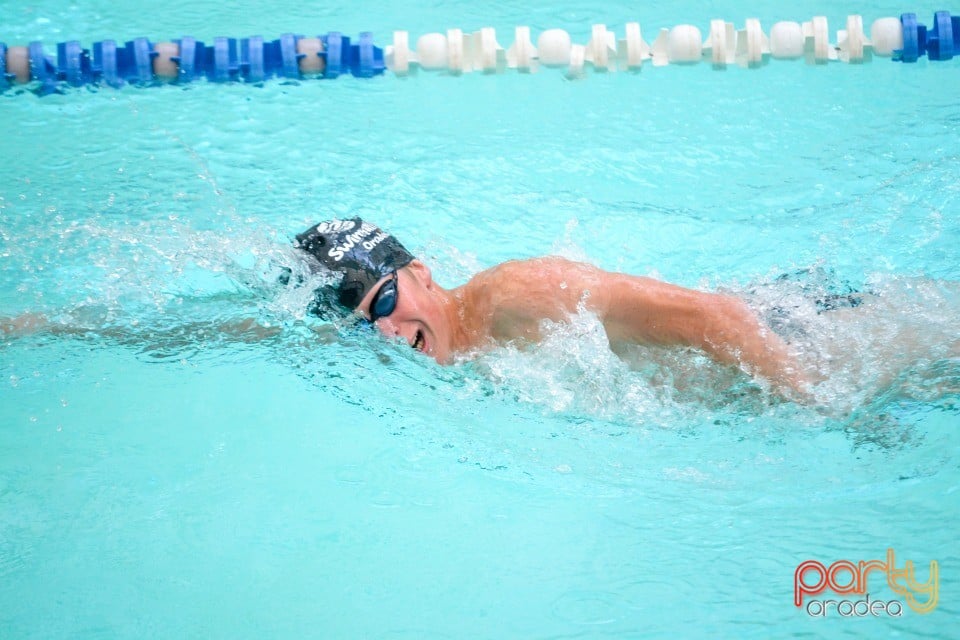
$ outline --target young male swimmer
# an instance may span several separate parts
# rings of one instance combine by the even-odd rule
[[[479,273],[459,288],[443,289],[433,279],[429,267],[409,253],[397,239],[361,218],[320,222],[296,236],[295,246],[313,272],[325,269],[340,277],[316,290],[307,312],[323,317],[356,315],[374,324],[386,337],[399,339],[443,364],[498,343],[538,342],[544,321],[565,321],[582,309],[595,314],[603,322],[612,349],[629,343],[690,346],[701,350],[720,363],[736,365],[748,373],[766,378],[781,393],[805,396],[810,382],[786,344],[738,298],[686,289],[648,278],[608,272],[590,265],[556,257],[509,261]],[[11,319],[0,318],[0,333],[13,336],[42,332],[63,334],[86,333],[88,329],[49,322],[43,314],[27,313]],[[279,333],[279,327],[263,327],[251,319],[202,328],[248,340],[268,338]],[[98,332],[110,336],[115,329]]]
[[[621,342],[688,346],[700,349],[720,363],[736,365],[748,373],[765,377],[780,391],[803,393],[810,383],[786,344],[757,318],[745,302],[730,296],[695,291],[648,278],[608,272],[593,266],[556,257],[509,261],[479,273],[459,288],[443,289],[433,279],[429,267],[409,253],[396,238],[360,218],[319,222],[296,237],[296,247],[324,267],[343,277],[338,283],[317,289],[310,311],[323,316],[336,309],[345,314],[354,313],[373,323],[385,336],[404,340],[408,345],[446,365],[456,356],[499,343],[539,340],[543,321],[563,321],[583,308],[599,316],[612,347]]]

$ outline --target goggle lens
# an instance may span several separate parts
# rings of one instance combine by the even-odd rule
[[[371,303],[370,309],[371,323],[379,319],[388,316],[393,313],[396,307],[398,295],[397,284],[397,274],[393,271],[392,278],[383,284],[375,295]]]

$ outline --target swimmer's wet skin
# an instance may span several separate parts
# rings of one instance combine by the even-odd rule
[[[721,363],[733,364],[773,382],[779,390],[803,393],[809,383],[786,344],[759,320],[745,303],[734,297],[691,290],[647,278],[607,272],[593,266],[556,257],[507,262],[475,275],[465,284],[449,291],[434,283],[430,269],[410,254],[394,237],[359,218],[320,222],[297,236],[296,246],[328,269],[343,276],[339,284],[317,290],[312,312],[327,316],[335,306],[342,313],[355,313],[374,323],[385,336],[403,338],[408,345],[427,354],[443,365],[456,355],[511,341],[538,341],[542,321],[566,321],[582,307],[600,317],[611,342],[694,346]]]

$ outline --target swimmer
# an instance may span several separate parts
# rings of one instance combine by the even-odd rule
[[[604,326],[610,346],[616,352],[631,344],[688,346],[699,349],[717,361],[768,380],[776,391],[791,398],[806,399],[811,381],[786,343],[737,297],[682,288],[650,278],[605,271],[594,266],[557,257],[509,261],[474,275],[466,284],[447,290],[434,282],[430,268],[407,251],[396,238],[360,218],[319,222],[295,237],[295,250],[312,272],[331,271],[337,278],[316,290],[307,312],[324,318],[353,316],[375,325],[386,337],[399,340],[443,364],[501,344],[523,345],[540,341],[544,321],[564,322],[582,310],[596,315]],[[265,327],[250,319],[216,324],[193,323],[173,329],[144,331],[139,338],[180,340],[217,335],[246,342],[272,338],[280,332],[279,326]],[[49,321],[43,314],[27,313],[11,319],[0,318],[0,333],[13,337],[39,333],[82,335],[90,333],[134,341],[119,327],[92,328]],[[289,282],[290,271],[280,281]]]
[[[956,393],[956,377],[942,382],[938,362],[960,362],[960,339],[955,320],[960,312],[960,283],[898,277],[874,291],[859,292],[848,286],[823,286],[815,269],[785,275],[734,294],[699,292],[647,278],[608,272],[590,265],[556,257],[509,261],[481,272],[459,287],[446,290],[434,281],[430,268],[407,251],[395,237],[360,219],[321,221],[297,236],[292,251],[296,268],[285,268],[279,281],[293,289],[301,283],[329,282],[297,299],[311,299],[306,312],[327,319],[359,319],[376,326],[383,335],[403,343],[443,364],[473,357],[497,345],[522,347],[548,337],[552,327],[588,312],[602,322],[610,349],[630,364],[647,362],[649,346],[679,346],[700,350],[718,362],[769,382],[773,391],[789,399],[846,407],[871,393],[887,393],[888,385],[916,379],[909,372],[920,372],[920,387],[935,393]],[[74,307],[51,318],[35,311],[0,320],[0,337],[7,340],[37,334],[98,337],[159,350],[215,340],[248,343],[284,339],[285,323],[263,323],[248,317],[192,318],[180,323],[173,317],[157,323],[116,323],[109,309],[95,304]],[[307,324],[311,344],[337,341],[342,321]],[[929,380],[925,379],[926,363],[934,363]],[[257,301],[265,293],[252,286]]]
[[[562,322],[583,309],[596,315],[604,325],[611,347],[632,343],[687,346],[701,350],[720,363],[738,366],[745,372],[766,378],[780,393],[805,395],[810,382],[788,347],[740,298],[692,290],[648,278],[609,272],[590,265],[556,257],[509,261],[474,275],[466,284],[448,290],[434,282],[430,268],[407,251],[397,239],[361,218],[320,222],[296,236],[296,247],[317,265],[343,276],[338,283],[317,290],[310,312],[327,316],[331,311],[355,315],[376,326],[385,337],[400,340],[442,364],[497,344],[538,342],[544,321]]]

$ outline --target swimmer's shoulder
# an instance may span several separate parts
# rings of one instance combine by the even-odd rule
[[[523,340],[536,341],[539,337],[539,324],[544,319],[559,319],[565,306],[555,293],[560,291],[558,275],[559,261],[548,257],[506,261],[476,274],[464,287],[463,295],[469,300],[469,306],[474,314],[482,320],[490,336],[499,341]]]
[[[477,274],[468,284],[474,295],[486,301],[489,308],[499,311],[519,313],[524,316],[557,319],[561,313],[575,310],[585,291],[596,285],[604,272],[591,265],[556,256],[545,256],[533,258],[509,260]]]
[[[591,265],[559,256],[548,255],[544,256],[520,259],[514,259],[506,261],[477,274],[483,280],[503,284],[511,281],[541,279],[552,280],[566,277],[573,273],[585,271],[594,271],[598,269]]]
[[[531,293],[546,286],[551,289],[559,285],[572,272],[582,268],[593,268],[588,265],[557,256],[544,256],[540,257],[508,260],[476,274],[469,283],[472,288],[490,298],[507,300],[516,298],[515,293]]]

